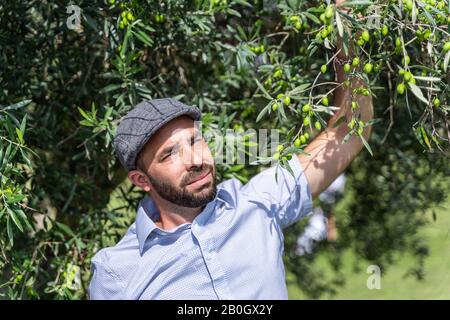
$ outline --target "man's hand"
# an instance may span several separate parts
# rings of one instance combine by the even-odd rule
[[[354,89],[361,88],[366,88],[365,84],[360,78],[351,78],[347,87],[341,85],[334,91],[334,105],[340,108],[328,122],[328,127],[311,142],[304,150],[310,155],[299,154],[298,157],[303,168],[311,190],[312,196],[316,197],[330,185],[347,167],[362,149],[364,145],[358,136],[352,136],[344,145],[343,141],[349,130],[345,122],[340,124],[338,127],[333,127],[337,120],[343,116],[345,116],[348,123],[352,117],[352,99],[360,107],[354,111],[356,115],[360,114],[360,119],[365,123],[373,118],[373,106],[371,96],[365,96],[361,94],[354,94]],[[336,65],[337,81],[341,84],[347,79],[340,65]],[[362,135],[367,141],[371,134],[371,126],[364,128]],[[337,50],[341,50],[338,58],[347,58],[343,53],[341,43],[339,40]],[[344,2],[344,0],[335,0],[338,6]],[[352,50],[349,50],[351,55]]]

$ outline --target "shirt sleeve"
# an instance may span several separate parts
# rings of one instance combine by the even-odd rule
[[[122,292],[122,282],[120,278],[106,266],[105,261],[105,255],[102,249],[92,260],[91,265],[92,276],[91,281],[89,287],[89,296],[91,300],[116,300],[123,299]]]
[[[278,164],[269,168],[254,176],[244,187],[245,192],[253,197],[257,201],[259,200],[268,202],[276,220],[283,229],[298,221],[312,212],[312,195],[303,169],[297,156],[293,156],[289,163],[294,175],[292,175],[289,171]],[[274,178],[277,172],[277,180]]]

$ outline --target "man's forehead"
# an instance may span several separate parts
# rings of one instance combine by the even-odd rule
[[[170,124],[161,130],[160,134],[156,138],[160,140],[161,144],[164,144],[173,142],[177,142],[187,136],[191,136],[194,133],[198,131],[192,119],[187,119],[184,121],[180,121],[176,123]]]
[[[144,149],[154,155],[159,149],[167,145],[179,142],[183,139],[199,132],[198,126],[191,118],[187,117],[180,117],[171,121],[159,129],[149,140],[146,145]]]

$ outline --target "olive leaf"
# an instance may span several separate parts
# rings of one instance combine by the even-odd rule
[[[425,99],[425,98],[420,88],[414,84],[410,83],[408,83],[408,85],[411,90],[411,91],[418,99],[426,104],[430,103]]]

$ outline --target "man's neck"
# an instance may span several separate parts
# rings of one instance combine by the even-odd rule
[[[149,195],[151,196],[160,215],[155,222],[158,227],[164,230],[169,230],[174,228],[182,224],[187,223],[192,223],[195,218],[200,214],[203,209],[203,207],[194,208],[184,207],[174,204],[162,198],[157,195]]]

